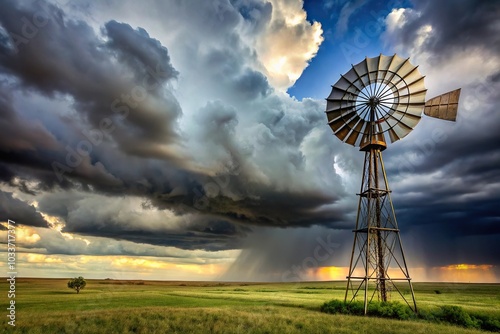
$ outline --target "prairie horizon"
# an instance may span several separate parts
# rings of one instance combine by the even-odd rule
[[[294,281],[255,281],[249,280],[245,281],[227,280],[189,280],[165,279],[163,280],[159,279],[115,278],[106,277],[98,278],[87,278],[82,274],[77,275],[78,276],[83,275],[87,281],[94,281],[98,282],[103,281],[111,281],[116,282],[116,284],[129,282],[174,283],[193,283],[194,286],[196,283],[205,284],[215,283],[240,284],[251,284],[255,285],[264,284],[280,284],[325,283],[347,283],[347,280],[336,279],[334,280],[316,280]],[[488,285],[500,285],[500,282],[482,282],[460,281],[412,281],[413,283],[444,284],[458,284],[456,285],[465,284]],[[76,276],[58,277],[41,277],[24,276],[20,277],[16,277],[16,280],[45,280],[66,281]],[[0,277],[0,281],[8,278],[8,276]]]

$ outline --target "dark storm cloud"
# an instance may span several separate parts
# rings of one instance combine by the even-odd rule
[[[34,206],[28,204],[23,201],[13,197],[12,193],[0,191],[0,221],[5,222],[9,219],[21,224],[25,224],[33,226],[44,227],[48,227],[48,223],[46,221],[36,209]]]
[[[419,15],[412,15],[408,22],[400,32],[399,37],[401,41],[413,41],[417,39],[417,34],[422,26],[429,24],[434,28],[430,37],[422,47],[432,52],[435,57],[443,57],[452,55],[455,51],[462,51],[472,47],[480,47],[488,50],[497,55],[500,51],[500,36],[498,32],[498,18],[500,14],[500,5],[499,1],[453,0],[445,0],[438,3],[430,0],[414,1],[414,7]]]
[[[0,80],[0,147],[3,151],[20,150],[33,150],[37,147],[43,149],[52,149],[57,147],[57,142],[53,135],[40,124],[35,124],[26,126],[22,123],[27,122],[17,115],[12,104],[12,99],[7,90],[15,88]]]
[[[158,65],[163,63],[170,64],[170,58],[167,49],[161,45],[159,41],[151,38],[145,30],[141,28],[134,30],[130,25],[111,21],[105,24],[106,34],[109,39],[107,45],[118,53],[118,59],[133,68],[139,78],[143,78],[143,76],[147,74],[147,70],[155,69]],[[178,72],[171,66],[164,70],[162,74],[169,78],[174,78],[178,76]]]
[[[9,1],[2,10],[0,21],[4,29],[0,66],[3,72],[18,80],[25,89],[34,89],[49,96],[69,94],[74,100],[74,108],[79,111],[82,122],[89,122],[94,129],[110,128],[112,120],[113,131],[109,131],[114,140],[119,144],[122,150],[134,155],[142,155],[141,147],[149,147],[148,154],[155,150],[150,148],[176,141],[176,119],[181,114],[179,104],[167,89],[160,92],[160,87],[168,81],[176,77],[177,73],[170,64],[167,50],[157,41],[153,39],[142,29],[133,30],[130,26],[111,21],[106,26],[106,33],[109,40],[107,45],[97,37],[91,27],[80,21],[74,21],[67,19],[62,11],[53,5],[45,4],[43,12],[37,11],[35,7],[24,7],[15,1]],[[37,15],[45,15],[43,23],[26,43],[16,43],[16,37],[25,35],[24,18],[33,18]],[[159,157],[170,154],[164,150],[155,152]],[[126,73],[132,71],[135,75],[137,80],[131,80]],[[113,54],[121,62],[117,64],[113,59]]]
[[[123,185],[100,162],[114,144],[103,133],[109,133],[125,154],[163,158],[171,156],[170,152],[162,146],[176,140],[176,119],[180,114],[180,108],[174,97],[166,90],[160,90],[163,84],[176,77],[177,73],[170,64],[167,50],[156,40],[152,39],[141,29],[133,30],[130,26],[111,21],[106,26],[109,39],[107,46],[98,38],[90,27],[84,23],[66,19],[62,10],[46,3],[42,11],[36,7],[26,7],[14,2],[8,2],[0,15],[0,21],[6,33],[0,56],[0,67],[3,73],[9,76],[9,81],[18,80],[20,84],[2,85],[2,134],[6,134],[9,140],[1,141],[10,145],[2,151],[10,153],[2,160],[36,169],[34,175],[45,169],[48,175],[38,180],[48,182],[40,186],[47,189],[54,185],[53,161],[68,167],[68,159],[75,163],[71,166],[73,179],[102,188]],[[73,108],[80,113],[75,119],[64,118],[62,125],[70,129],[65,133],[57,133],[51,136],[40,124],[31,127],[29,121],[20,122],[12,112],[11,95],[19,85],[28,91],[34,89],[50,97],[68,94],[74,99]],[[17,36],[22,36],[25,18],[36,17],[44,14],[44,23],[27,42],[14,46]],[[89,140],[93,143],[90,156],[77,158],[74,152],[84,140],[87,144],[82,150],[88,150]],[[57,177],[61,185],[69,184],[65,178]],[[126,73],[132,71],[137,79],[132,81]],[[114,54],[122,63],[113,61]],[[23,139],[23,134],[27,134],[29,141]],[[54,138],[59,136],[59,144]]]
[[[428,266],[440,266],[456,263],[471,263],[500,264],[495,249],[500,233],[500,156],[498,146],[500,142],[500,119],[497,107],[500,103],[500,87],[497,80],[497,71],[483,77],[479,74],[467,83],[455,80],[452,87],[439,87],[443,90],[462,87],[457,123],[451,123],[424,117],[415,132],[386,152],[386,164],[400,226],[407,239],[411,240],[411,249],[414,254],[419,254]],[[478,60],[472,55],[479,54],[485,58],[484,68],[489,68],[487,62],[499,63],[500,37],[500,27],[498,23],[500,4],[494,1],[446,1],[441,3],[423,1],[415,3],[415,8],[409,12],[405,11],[405,23],[394,34],[394,42],[405,50],[415,48],[416,33],[425,25],[432,25],[432,31],[415,52],[422,52],[429,56],[431,70],[436,70],[447,65],[451,76],[464,77],[459,74]],[[460,52],[460,57],[450,58]]]
[[[498,264],[498,259],[495,255],[494,249],[500,234],[500,222],[498,204],[499,200],[500,168],[500,161],[497,153],[492,151],[485,155],[475,155],[471,158],[457,158],[444,165],[431,167],[431,173],[404,174],[400,177],[410,180],[421,180],[421,183],[410,183],[405,186],[401,182],[396,182],[393,187],[398,219],[401,229],[413,237],[418,238],[419,248],[427,250],[426,257],[427,263],[433,265],[443,265],[455,258],[459,263],[476,263],[480,261],[491,264]],[[465,251],[465,249],[475,249],[474,253]],[[420,166],[428,170],[425,163]],[[467,242],[461,242],[468,237]],[[475,168],[482,164],[482,168]],[[478,253],[479,248],[484,251]]]
[[[106,237],[118,240],[125,240],[142,244],[147,244],[159,246],[166,246],[175,247],[186,250],[198,250],[215,251],[231,249],[238,249],[241,241],[245,236],[244,230],[226,221],[211,220],[210,218],[206,217],[198,222],[190,222],[180,227],[170,230],[163,230],[149,231],[139,226],[134,229],[129,229],[121,222],[117,222],[112,219],[106,219],[107,217],[100,218],[106,223],[97,225],[93,222],[89,222],[84,220],[80,221],[69,219],[66,227],[63,231],[84,236]]]
[[[38,207],[44,212],[65,222],[64,232],[74,233],[81,235],[106,237],[159,246],[172,246],[187,250],[202,249],[212,251],[237,248],[240,241],[250,230],[247,226],[235,224],[205,212],[201,215],[189,213],[182,216],[168,215],[158,215],[158,211],[148,211],[151,207],[151,201],[142,203],[142,211],[140,207],[132,206],[133,202],[126,198],[106,197],[99,195],[92,195],[74,191],[63,193],[49,193],[38,197]],[[166,205],[164,201],[160,201],[160,205]],[[186,207],[189,212],[193,209]]]

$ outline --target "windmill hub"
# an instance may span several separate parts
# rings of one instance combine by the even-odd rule
[[[370,108],[374,109],[375,107],[379,105],[380,101],[378,97],[374,96],[373,96],[369,98],[368,104],[370,107]]]

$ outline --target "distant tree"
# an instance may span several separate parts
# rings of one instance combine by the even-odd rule
[[[68,288],[75,289],[77,293],[77,295],[80,291],[82,289],[86,286],[86,282],[84,278],[81,275],[80,277],[76,277],[70,280],[67,284]]]

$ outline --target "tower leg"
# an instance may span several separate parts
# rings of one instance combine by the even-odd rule
[[[385,302],[387,301],[387,297],[385,277],[385,271],[384,258],[385,258],[383,241],[381,232],[380,228],[382,227],[381,216],[381,205],[380,196],[376,196],[375,201],[375,206],[376,218],[375,220],[377,229],[376,232],[377,256],[378,277],[377,284],[380,294],[380,299]],[[370,154],[373,159],[374,171],[375,179],[374,177],[375,185],[375,189],[379,189],[378,168],[378,163],[379,155],[381,152],[374,149],[370,149]]]
[[[357,240],[359,236],[357,231],[360,219],[360,215],[362,202],[360,197],[358,203],[358,207],[356,221],[356,226],[354,231],[354,238],[351,255],[348,275],[347,278],[347,284],[344,301],[347,302],[352,300],[348,300],[349,294],[348,296],[349,291],[353,289],[352,283],[350,278],[354,275],[352,271],[358,265],[352,261],[359,261],[359,257],[355,259],[356,250],[356,246],[361,242]],[[360,192],[361,193],[364,187],[364,183],[365,179],[363,177],[361,185]],[[365,156],[363,171],[366,169],[367,162],[366,153]]]

